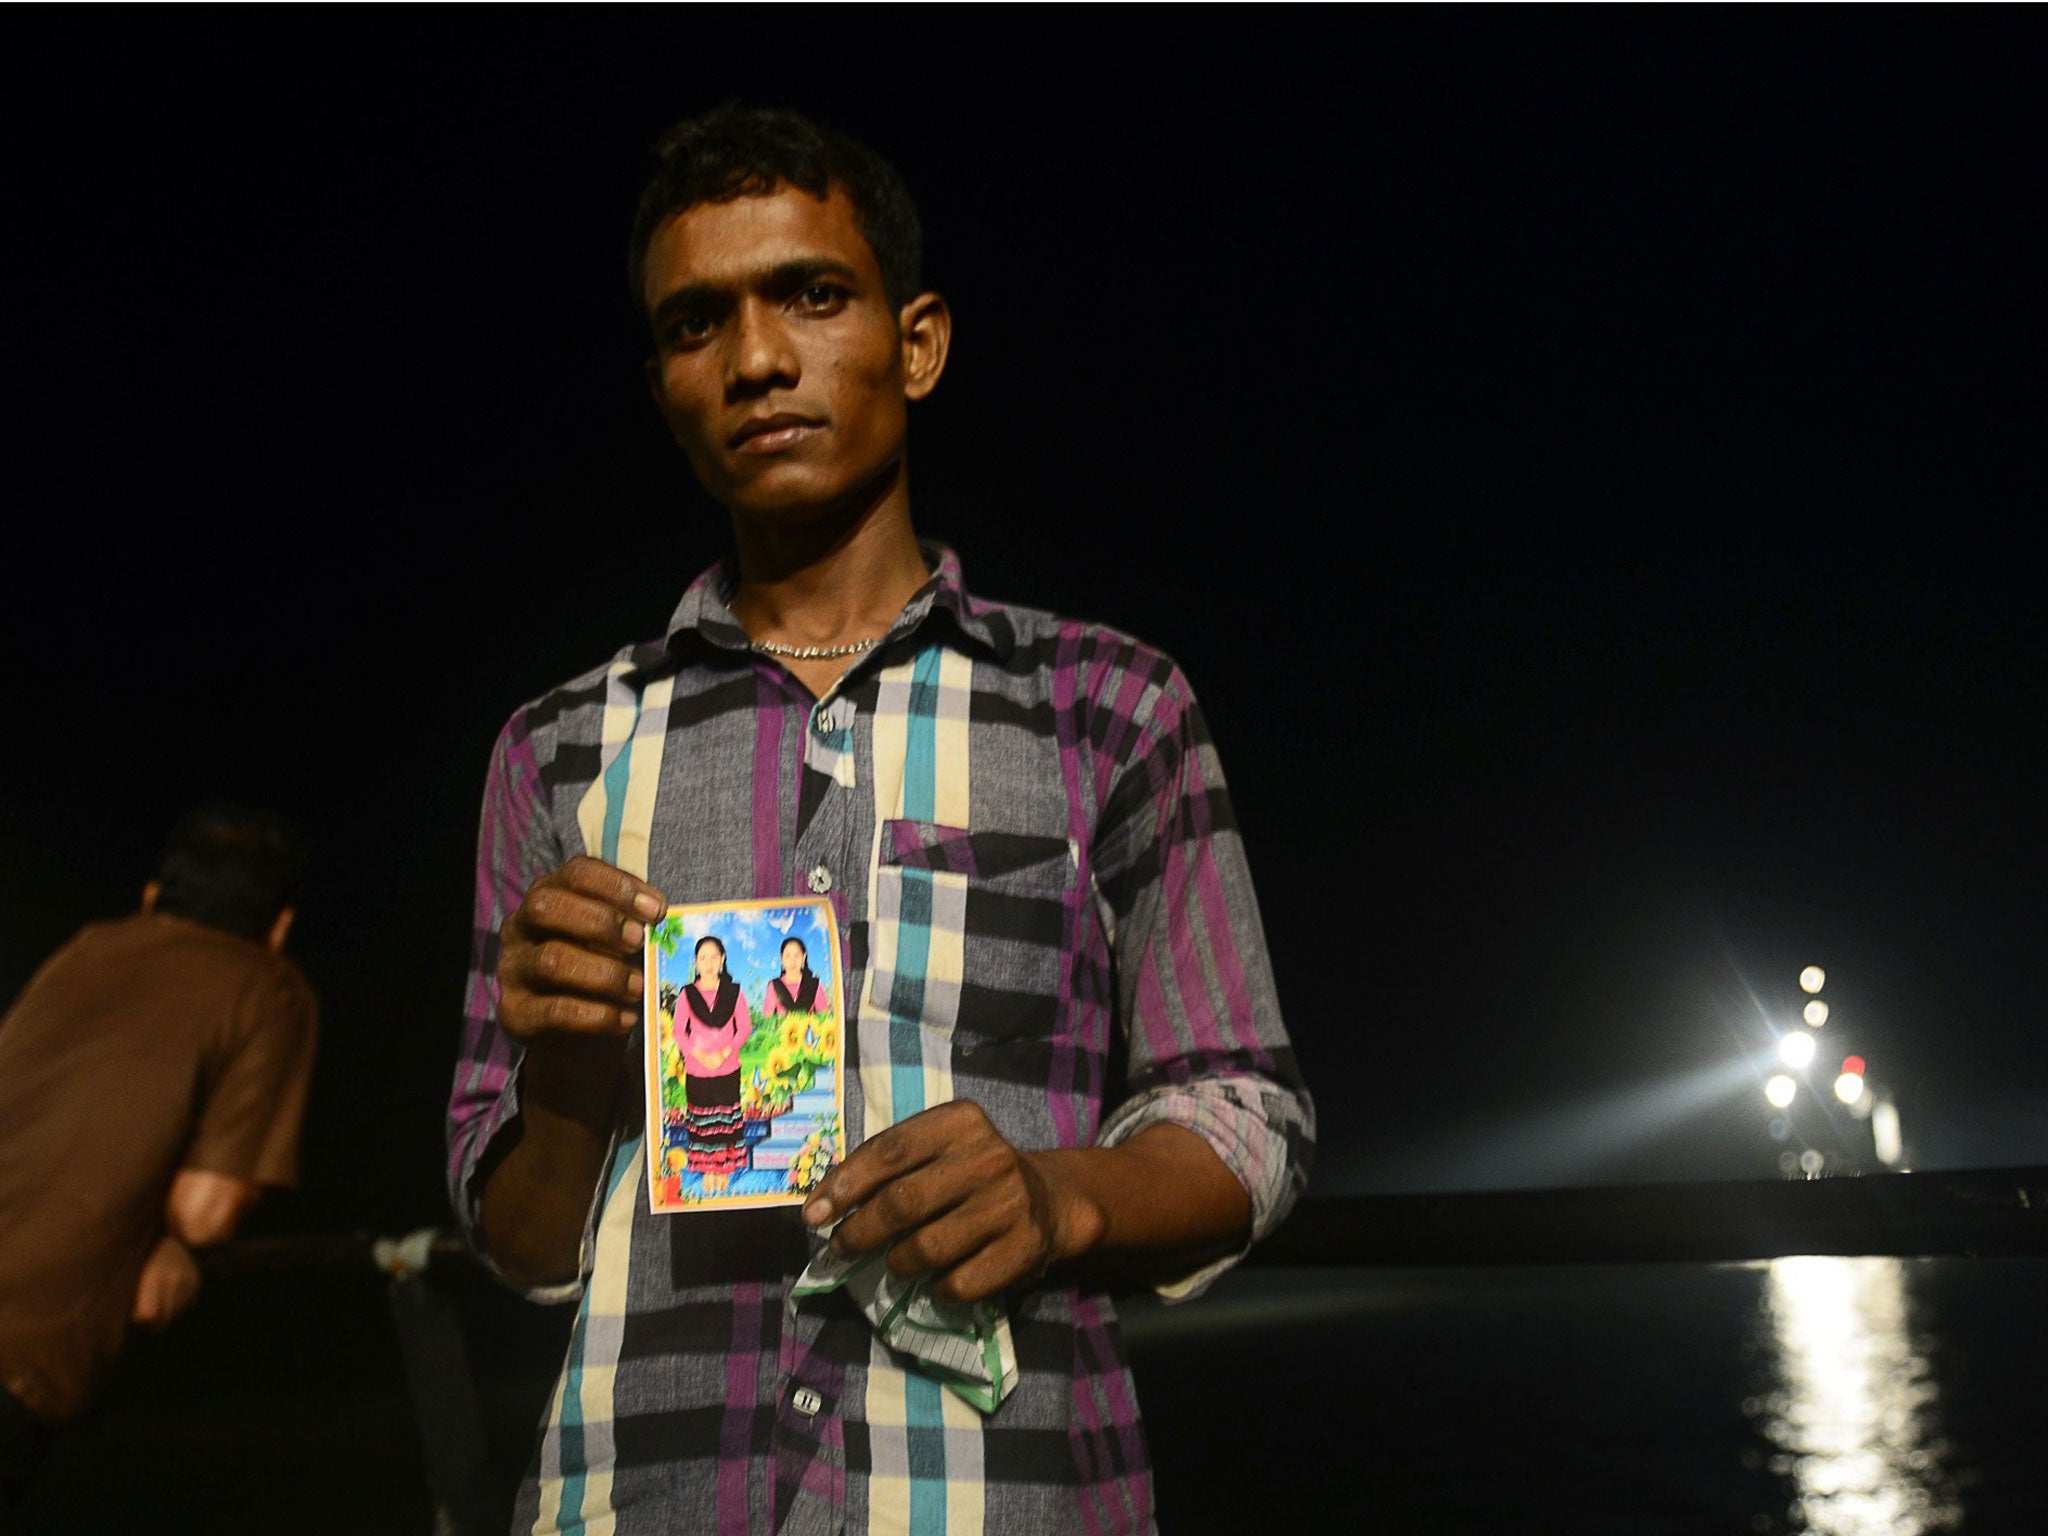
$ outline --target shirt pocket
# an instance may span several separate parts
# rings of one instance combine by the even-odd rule
[[[883,825],[874,916],[872,1002],[894,1020],[918,1023],[926,1031],[988,1042],[1047,1039],[1059,1032],[1060,994],[1078,884],[1078,852],[1067,838],[994,829],[968,829],[899,818]]]

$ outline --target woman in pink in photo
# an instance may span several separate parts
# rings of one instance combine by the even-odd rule
[[[818,1012],[820,1007],[830,1007],[829,994],[822,994],[819,979],[809,967],[807,947],[801,939],[793,936],[784,940],[780,950],[781,974],[770,981],[765,993],[762,1010],[765,1015],[779,1015],[789,1012]]]
[[[686,1168],[700,1174],[705,1195],[723,1194],[734,1173],[747,1165],[740,1094],[739,1050],[752,1032],[752,1019],[744,992],[728,973],[725,948],[718,938],[708,935],[699,941],[694,952],[695,979],[680,990],[675,1015],[675,1034],[685,1067]]]

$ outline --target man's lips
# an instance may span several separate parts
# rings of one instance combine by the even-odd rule
[[[791,446],[823,424],[816,419],[794,413],[784,412],[749,419],[728,440],[730,448],[740,452],[758,454],[779,452]]]

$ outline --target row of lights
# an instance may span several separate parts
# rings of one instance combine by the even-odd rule
[[[1866,1093],[1866,1064],[1863,1058],[1852,1054],[1844,1059],[1833,1087],[1836,1098],[1845,1105],[1856,1105]],[[1783,1035],[1778,1044],[1779,1059],[1790,1069],[1803,1072],[1813,1061],[1819,1048],[1815,1036],[1802,1030],[1792,1030]],[[1817,995],[1825,984],[1825,972],[1818,966],[1807,966],[1799,976],[1800,987],[1810,996],[1803,1009],[1804,1023],[1817,1030],[1828,1021],[1829,1005]],[[1765,1098],[1774,1108],[1787,1108],[1797,1095],[1798,1083],[1794,1077],[1783,1073],[1772,1076],[1765,1084]]]

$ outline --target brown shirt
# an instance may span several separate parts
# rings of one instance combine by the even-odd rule
[[[44,965],[0,1024],[0,1385],[40,1417],[62,1423],[88,1408],[121,1347],[143,1262],[165,1230],[164,1205],[174,1174],[189,1167],[269,1186],[296,1181],[298,1135],[312,1066],[317,1025],[314,996],[297,966],[258,943],[169,915],[138,915],[86,928]]]

